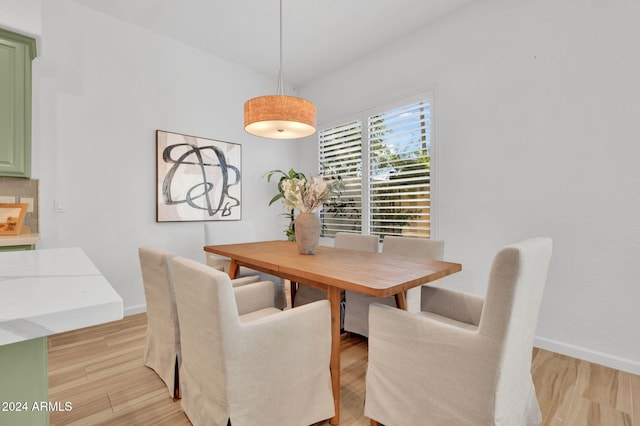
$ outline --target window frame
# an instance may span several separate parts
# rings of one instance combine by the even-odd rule
[[[430,225],[429,229],[430,239],[437,239],[438,195],[439,180],[438,165],[438,150],[437,119],[438,108],[436,89],[428,89],[395,99],[360,111],[341,118],[328,121],[318,126],[317,140],[318,148],[316,158],[316,166],[319,173],[321,169],[320,162],[321,158],[320,135],[322,131],[337,127],[343,126],[351,122],[359,121],[361,126],[361,158],[362,164],[361,171],[362,202],[361,233],[367,235],[371,234],[370,196],[369,189],[370,159],[369,118],[405,106],[428,99],[430,103],[430,187]]]

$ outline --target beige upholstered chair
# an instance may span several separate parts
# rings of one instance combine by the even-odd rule
[[[244,221],[219,221],[215,222],[204,222],[205,245],[228,244],[244,243],[257,241],[255,227],[252,222]],[[284,279],[245,267],[239,267],[238,278],[249,276],[259,276],[259,280],[268,280],[273,282],[275,286],[275,306],[279,308],[285,308],[287,304],[284,287]],[[230,262],[228,258],[212,253],[205,252],[206,265],[228,273]]]
[[[337,232],[335,236],[334,244],[334,248],[347,249],[368,252],[378,252],[378,236],[374,235],[366,235],[342,232]]]
[[[180,362],[180,342],[178,318],[176,310],[175,294],[172,274],[170,268],[170,259],[174,256],[167,252],[150,247],[139,247],[139,256],[146,302],[147,316],[147,335],[145,347],[144,360],[145,365],[153,369],[165,383],[171,396],[175,399],[179,397],[179,388],[177,379]],[[259,276],[251,276],[233,280],[233,286],[241,286],[259,281]]]
[[[541,416],[530,372],[533,340],[552,250],[552,242],[547,237],[523,241],[503,248],[494,259],[485,298],[436,287],[422,287],[422,312],[416,314],[377,304],[372,305],[370,311],[369,357],[366,384],[365,416],[387,425],[492,425],[515,426],[541,424]]]
[[[369,252],[378,252],[378,236],[372,235],[366,235],[342,232],[339,232],[335,234],[334,247],[337,248],[348,249]],[[327,299],[326,291],[303,285],[299,285],[295,295],[294,306],[300,306],[318,300]]]
[[[174,287],[169,263],[169,259],[173,256],[169,253],[149,247],[140,247],[139,256],[146,302],[147,316],[147,332],[144,356],[144,365],[154,370],[165,383],[172,398],[179,397],[177,377],[180,360],[180,342],[178,320],[176,309]]]
[[[227,425],[229,420],[233,426],[254,425],[308,425],[333,417],[334,410],[330,373],[330,310],[328,301],[320,301],[299,308],[276,312],[274,307],[266,307],[272,315],[253,314],[245,315],[247,311],[255,311],[259,306],[254,302],[248,307],[245,302],[256,298],[244,298],[243,291],[259,284],[253,284],[233,289],[227,275],[188,259],[174,257],[173,262],[182,351],[182,361],[180,369],[181,403],[183,410],[194,425]]]
[[[382,252],[401,256],[418,257],[428,260],[442,260],[444,252],[444,241],[415,238],[391,236],[386,236],[383,240]],[[368,336],[368,326],[369,306],[373,303],[380,303],[396,307],[395,297],[377,298],[348,291],[345,294],[345,313],[344,330],[364,336]],[[418,312],[420,308],[420,286],[409,290],[406,295],[407,307],[408,312]]]

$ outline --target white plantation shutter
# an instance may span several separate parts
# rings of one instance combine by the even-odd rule
[[[339,231],[360,233],[384,236],[392,235],[431,238],[431,139],[432,97],[423,93],[423,97],[414,98],[414,102],[399,107],[379,108],[385,112],[366,112],[361,114],[361,119],[319,131],[319,164],[321,173],[328,176],[341,176],[346,186],[339,202],[326,205],[322,212],[323,236],[332,236]],[[362,129],[362,123],[366,123],[366,128]]]
[[[320,173],[326,176],[340,177],[345,185],[339,202],[325,205],[322,210],[323,236],[333,236],[337,231],[361,233],[362,227],[362,141],[361,134],[362,125],[358,120],[343,125],[324,130],[319,133],[320,153]]]
[[[423,237],[430,238],[430,146],[431,140],[430,101],[426,100],[369,117],[369,176],[368,185],[370,234]]]

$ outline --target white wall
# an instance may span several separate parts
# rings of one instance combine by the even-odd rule
[[[274,168],[295,167],[297,159],[295,142],[263,140],[246,134],[243,129],[243,104],[246,99],[271,92],[275,83],[273,78],[264,76],[65,0],[42,4],[42,48],[34,63],[34,154],[33,175],[40,180],[40,248],[81,246],[124,299],[125,314],[144,310],[144,297],[136,249],[142,245],[151,245],[202,261],[204,240],[203,223],[155,223],[156,157],[155,130],[159,129],[243,144],[242,220],[254,222],[262,239],[280,239],[287,223],[278,207],[266,205],[276,190],[261,175]],[[54,200],[66,201],[66,213],[53,213]]]
[[[320,122],[327,122],[429,87],[436,90],[435,206],[436,237],[446,240],[446,258],[463,263],[463,272],[447,279],[449,286],[484,295],[491,259],[501,246],[531,236],[551,236],[554,240],[554,252],[537,331],[537,346],[640,374],[640,309],[640,223],[640,127],[636,124],[640,115],[640,54],[640,4],[623,0],[582,2],[577,0],[509,1],[478,1],[405,40],[378,51],[375,55],[356,60],[349,66],[301,88],[301,94],[317,103]],[[315,166],[316,147],[311,145],[300,151],[302,168]]]
[[[9,30],[17,32],[37,38],[41,35],[41,10],[42,0],[0,0],[0,27]]]

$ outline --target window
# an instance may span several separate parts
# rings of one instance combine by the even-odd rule
[[[380,108],[383,112],[370,111],[357,119],[319,131],[319,169],[322,174],[330,176],[340,176],[346,185],[340,200],[326,205],[322,212],[323,236],[332,236],[341,231],[385,236],[392,235],[430,238],[431,229],[431,190],[431,132],[432,96],[423,96],[419,101],[388,109]]]
[[[360,122],[356,121],[322,131],[319,135],[320,143],[320,173],[329,176],[340,176],[345,186],[339,201],[330,203],[323,208],[322,222],[323,236],[332,236],[341,231],[361,233],[362,229],[361,217],[363,196],[362,191],[362,127]]]

